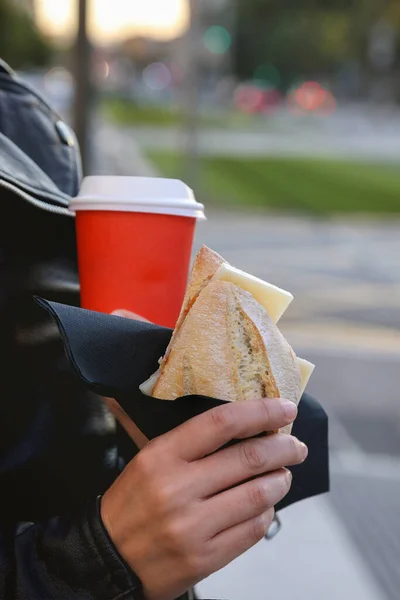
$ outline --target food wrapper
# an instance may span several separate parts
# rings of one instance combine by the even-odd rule
[[[57,323],[69,360],[87,389],[102,396],[115,398],[121,406],[147,438],[152,439],[169,431],[191,418],[224,403],[222,400],[201,396],[187,396],[173,401],[161,400],[146,396],[139,390],[139,386],[157,370],[159,358],[164,355],[173,330],[148,323],[90,311],[37,298],[40,305],[52,314]],[[293,434],[308,445],[309,451],[308,459],[301,465],[292,467],[293,481],[291,490],[284,500],[277,506],[277,510],[309,497],[327,492],[329,487],[328,418],[320,404],[305,393],[300,401],[298,415],[293,428]]]

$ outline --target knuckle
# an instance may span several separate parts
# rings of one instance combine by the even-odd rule
[[[164,435],[148,441],[143,451],[141,452],[145,452],[152,456],[157,455],[155,456],[162,455],[166,450],[167,446]]]
[[[294,462],[302,462],[303,457],[302,448],[300,443],[298,439],[293,436],[289,436],[290,442],[290,446],[291,456]]]
[[[247,441],[239,444],[239,450],[242,462],[246,470],[253,472],[260,472],[263,468],[266,462],[260,447],[260,444],[255,441]]]
[[[267,532],[271,525],[275,517],[275,509],[276,508],[272,507],[265,513],[264,517],[265,519],[264,523],[266,524],[266,532]]]
[[[152,454],[147,448],[138,453],[134,460],[135,469],[138,471],[140,476],[145,479],[154,472],[154,464]]]
[[[153,477],[160,462],[160,457],[165,457],[167,449],[166,448],[163,439],[156,439],[148,442],[145,447],[138,453],[134,459],[135,468],[140,471],[140,474],[147,479],[149,477]]]
[[[203,559],[200,555],[193,553],[186,553],[184,561],[185,561],[185,569],[186,573],[192,581],[198,581],[202,579],[207,575],[205,567],[205,563]]]
[[[171,520],[165,524],[164,529],[164,539],[166,542],[168,547],[176,553],[186,555],[185,530],[181,523],[177,520]]]
[[[291,485],[291,480],[285,472],[281,472],[276,478],[274,482],[274,500],[275,498],[274,504],[275,504],[286,496],[290,489]]]
[[[281,488],[282,496],[285,496],[291,488],[292,480],[290,473],[283,472],[280,478],[280,484]]]
[[[229,404],[225,404],[227,405],[220,406],[210,411],[210,417],[214,426],[219,430],[229,435],[233,435],[236,430],[236,424],[237,422],[233,405]]]
[[[268,493],[264,485],[258,482],[253,483],[255,484],[249,486],[248,492],[250,504],[257,510],[260,511],[264,510],[268,505]]]
[[[262,410],[263,412],[263,416],[267,424],[271,423],[272,417],[271,404],[271,400],[269,399],[263,399],[261,403]]]
[[[167,513],[174,509],[176,505],[176,501],[177,495],[176,495],[174,486],[165,483],[163,484],[159,484],[155,490],[156,501],[156,505],[161,513]]]
[[[207,557],[200,551],[199,544],[193,538],[193,529],[189,531],[187,526],[182,520],[176,519],[165,524],[163,528],[162,536],[160,541],[169,554],[174,556],[179,562],[182,574],[192,583],[199,581],[207,575],[206,570],[206,561]]]
[[[254,542],[256,543],[264,538],[270,527],[274,519],[275,513],[275,509],[272,507],[255,520],[253,531],[254,538]]]
[[[267,520],[264,514],[252,521],[251,536],[251,542],[252,544],[256,543],[262,539],[265,535],[268,528],[268,523],[269,517]]]

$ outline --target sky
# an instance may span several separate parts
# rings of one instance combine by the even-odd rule
[[[95,41],[108,43],[133,35],[146,35],[161,39],[169,39],[175,37],[183,32],[187,25],[188,17],[187,0],[88,0],[89,10],[90,32]],[[48,34],[63,37],[68,37],[72,35],[76,27],[75,12],[78,0],[35,0],[36,13],[39,26]]]

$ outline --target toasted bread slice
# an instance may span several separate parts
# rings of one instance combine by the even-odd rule
[[[189,280],[182,307],[178,320],[175,327],[175,332],[178,331],[194,302],[201,291],[209,282],[213,277],[220,267],[225,261],[220,255],[203,245],[197,254],[191,271]]]
[[[265,398],[284,397],[298,403],[301,385],[301,377],[295,354],[266,311],[249,293],[231,283],[220,281],[212,281],[201,290],[177,332],[152,393],[154,397],[169,400],[192,394],[199,394],[230,401],[239,401],[254,398]]]
[[[152,390],[157,379],[162,372],[165,363],[169,355],[173,343],[186,317],[197,298],[200,292],[209,282],[224,262],[224,259],[214,251],[203,245],[195,257],[180,314],[177,321],[175,328],[165,354],[159,361],[160,367],[156,373],[149,380],[142,385],[142,391],[151,395]]]

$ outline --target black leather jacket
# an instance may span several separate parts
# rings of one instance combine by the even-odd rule
[[[56,330],[44,312],[32,300],[33,293],[72,304],[79,300],[75,258],[74,219],[42,211],[16,196],[3,190],[1,194],[2,215],[0,222],[0,347],[1,351],[0,448],[0,598],[7,600],[116,600],[140,598],[136,578],[119,557],[104,529],[99,516],[97,499],[117,476],[124,464],[123,456],[134,452],[99,398],[84,391],[69,369]]]
[[[0,408],[0,599],[5,600],[138,600],[141,596],[137,579],[120,558],[103,527],[99,513],[98,498],[116,477],[136,449],[117,428],[101,399],[84,391],[69,369],[55,326],[31,298],[36,294],[71,304],[80,302],[76,263],[74,221],[65,214],[68,197],[76,193],[80,179],[79,154],[73,134],[66,129],[52,110],[39,96],[14,77],[8,66],[0,62],[0,375],[1,385]]]

